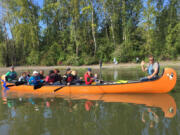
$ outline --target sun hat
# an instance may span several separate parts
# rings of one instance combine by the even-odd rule
[[[38,74],[38,72],[37,71],[33,71],[33,75]]]

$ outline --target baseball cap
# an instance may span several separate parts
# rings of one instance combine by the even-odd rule
[[[92,71],[92,69],[90,68],[88,68],[88,71]]]
[[[72,69],[68,67],[66,70],[66,71],[70,71]]]

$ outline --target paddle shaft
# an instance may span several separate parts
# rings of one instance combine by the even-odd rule
[[[100,69],[100,81],[102,78],[102,61],[100,59],[99,63]]]
[[[62,86],[58,88],[53,91],[56,92],[66,86]]]

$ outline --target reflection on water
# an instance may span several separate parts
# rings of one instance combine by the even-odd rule
[[[118,72],[116,68],[114,71],[114,80],[117,80],[118,76]]]
[[[34,98],[25,96],[17,98],[17,96],[14,97],[10,96],[9,98],[5,93],[1,95],[6,95],[2,99],[2,103],[0,106],[1,113],[0,117],[1,121],[4,120],[8,120],[0,126],[6,124],[9,126],[3,132],[7,133],[10,129],[16,132],[15,134],[20,135],[30,130],[33,130],[32,133],[36,133],[37,130],[39,134],[47,135],[45,134],[54,134],[63,132],[63,134],[75,134],[74,132],[81,134],[101,134],[99,133],[112,134],[110,133],[116,134],[122,131],[124,135],[133,134],[140,134],[144,135],[153,134],[159,134],[169,132],[169,128],[173,126],[176,122],[174,118],[179,111],[176,107],[176,103],[172,96],[168,94],[115,94],[93,95],[67,95],[63,97],[57,94],[55,98],[50,98],[47,96],[40,98]],[[137,130],[127,130],[128,126],[134,127]],[[178,133],[179,129],[174,129],[173,132]]]
[[[6,91],[2,91],[2,96],[0,106],[0,135],[64,135],[104,135],[120,135],[118,134],[127,135],[180,135],[180,112],[179,108],[180,102],[180,94],[178,93],[179,83],[177,85],[174,93],[166,94],[115,94],[93,95],[55,95],[57,96],[47,95],[40,96],[34,95],[25,96],[21,95],[8,95]],[[137,73],[137,70],[130,70],[126,71],[117,69],[110,70],[103,69],[103,80],[118,80],[123,79],[134,80],[144,75]]]

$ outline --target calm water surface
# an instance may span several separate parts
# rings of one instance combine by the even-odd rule
[[[175,88],[170,94],[134,94],[126,95],[128,94],[110,95],[94,95],[74,98],[70,96],[65,98],[55,97],[57,98],[43,97],[39,98],[33,97],[13,97],[1,98],[0,109],[0,135],[180,135],[180,83],[179,79],[180,73],[180,68],[176,67],[172,67],[178,72],[178,80]],[[145,75],[137,68],[121,69],[114,68],[112,69],[103,69],[103,79],[111,81],[123,79],[124,80],[135,80]],[[81,76],[85,70],[82,70],[78,72]],[[94,71],[98,73],[98,70]]]

